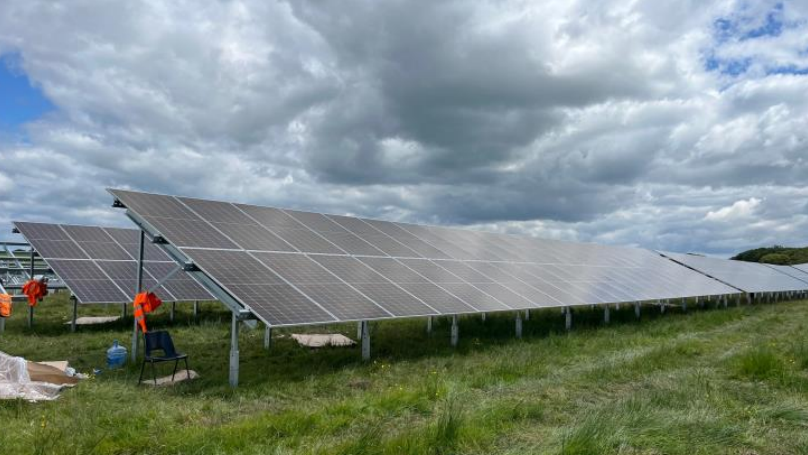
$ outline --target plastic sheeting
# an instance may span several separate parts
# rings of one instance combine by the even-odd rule
[[[350,346],[355,344],[355,341],[341,334],[293,334],[290,336],[302,346],[316,348],[327,346]]]
[[[37,382],[31,381],[27,366],[27,362],[24,358],[11,356],[3,352],[0,352],[0,399],[21,399],[32,401],[53,400],[59,397],[59,392],[66,386],[42,382]]]

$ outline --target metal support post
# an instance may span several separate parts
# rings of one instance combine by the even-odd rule
[[[608,304],[607,303],[604,307],[604,322],[605,324],[609,324],[610,322],[610,309]]]
[[[265,326],[264,339],[264,348],[268,351],[271,347],[272,341],[272,330],[270,326]]]
[[[360,340],[361,340],[362,337],[363,323],[364,322],[361,321],[357,322],[357,339]]]
[[[237,387],[239,378],[239,345],[238,347],[239,339],[239,320],[238,313],[234,311],[232,314],[231,325],[231,345],[230,354],[229,377],[229,383],[231,387]]]
[[[687,310],[687,301],[685,297],[684,296],[681,300],[681,303],[683,312],[686,312]]]
[[[451,330],[451,346],[454,347],[458,346],[459,336],[458,315],[452,315]]]
[[[170,322],[173,323],[174,323],[175,319],[176,303],[177,302],[172,302],[170,312]]]
[[[723,305],[726,310],[728,307],[729,296],[728,295],[724,295],[723,298]]]
[[[141,230],[139,233],[138,254],[137,263],[137,274],[135,290],[135,295],[139,294],[142,290],[143,276],[143,265],[145,242],[145,233]],[[137,318],[133,318],[133,329],[131,347],[131,359],[134,363],[137,359],[137,354],[139,342],[138,333],[138,325]]]
[[[71,328],[71,332],[74,333],[76,332],[77,321],[77,317],[78,301],[76,296],[71,296],[70,298],[72,305],[72,313]]]
[[[199,307],[199,303],[198,301],[194,301],[193,306],[193,317],[196,319],[198,317]]]
[[[432,333],[433,325],[433,318],[434,317],[431,316],[427,317],[427,329],[426,327],[427,334],[431,334]]]
[[[522,338],[522,320],[521,313],[517,311],[516,313],[515,320],[515,333],[517,338]]]
[[[32,246],[30,257],[30,280],[35,280],[35,251]],[[27,323],[29,328],[32,328],[34,319],[34,307],[29,304],[28,310],[28,314]]]
[[[666,300],[660,300],[662,301],[658,301],[658,303],[660,307],[660,313],[663,314],[665,313],[666,309]]]
[[[529,321],[530,319],[530,310],[525,310],[524,313],[524,319],[525,321]]]
[[[370,360],[371,351],[370,338],[369,325],[368,321],[363,321],[360,323],[361,327],[361,337],[362,359],[366,361]]]
[[[635,302],[634,306],[635,311],[635,315],[637,319],[640,319],[641,315],[641,303],[639,302]]]
[[[621,305],[620,303],[616,303],[615,305],[615,309],[616,311],[620,311]]]
[[[1,335],[4,331],[5,327],[5,319],[7,318],[0,317],[0,333]]]
[[[486,317],[487,313],[482,313],[481,316],[481,321],[484,322],[486,321]]]
[[[565,307],[565,328],[567,331],[571,330],[572,326],[572,312],[570,307]]]

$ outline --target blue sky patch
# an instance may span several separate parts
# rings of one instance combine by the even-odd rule
[[[23,124],[37,119],[55,109],[54,105],[46,98],[38,87],[34,86],[28,77],[20,68],[18,55],[12,54],[0,57],[0,129],[16,129]]]

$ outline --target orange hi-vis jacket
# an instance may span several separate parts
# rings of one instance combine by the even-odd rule
[[[143,333],[147,333],[147,327],[145,319],[145,314],[155,311],[163,302],[153,293],[141,292],[136,295],[133,303],[135,320]]]
[[[12,297],[9,295],[4,293],[0,293],[0,317],[6,318],[10,317],[12,309]]]
[[[23,285],[22,292],[28,297],[29,305],[34,308],[41,299],[48,294],[47,284],[41,281],[35,280],[30,280]]]

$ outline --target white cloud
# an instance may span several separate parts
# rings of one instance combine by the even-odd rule
[[[773,68],[807,66],[808,9],[786,2],[777,16],[784,22],[781,32],[744,40],[742,36],[763,26],[777,2],[720,1],[489,2],[467,3],[415,1],[322,3],[237,1],[127,3],[125,7],[87,0],[64,8],[46,0],[6,4],[0,16],[0,53],[19,53],[22,68],[58,109],[54,114],[26,126],[23,141],[0,137],[0,167],[16,173],[13,188],[0,182],[0,210],[6,217],[125,224],[127,219],[111,208],[104,187],[115,186],[405,220],[475,226],[561,238],[641,245],[670,250],[726,253],[760,244],[808,242],[805,174],[808,170],[808,75]],[[748,68],[735,74],[727,69],[735,62],[749,60]]]
[[[735,221],[741,219],[747,219],[753,216],[756,210],[762,201],[757,198],[749,198],[751,199],[737,201],[730,206],[721,208],[717,210],[708,212],[705,217],[705,220],[710,221],[726,222],[727,221]]]
[[[0,171],[0,196],[11,192],[14,187],[14,183],[12,179],[6,175]]]

